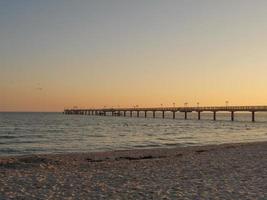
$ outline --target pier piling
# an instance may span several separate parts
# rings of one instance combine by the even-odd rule
[[[201,113],[202,112],[198,111],[198,120],[202,119],[201,118]]]
[[[255,111],[252,111],[252,122],[255,122]]]
[[[187,120],[187,112],[185,110],[184,115],[184,119]]]
[[[175,111],[171,111],[173,112],[173,119],[175,119],[175,116],[176,112]]]
[[[234,111],[231,111],[231,121],[234,121]]]

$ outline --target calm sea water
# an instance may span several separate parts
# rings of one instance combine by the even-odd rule
[[[177,119],[171,119],[171,115],[166,115],[166,119],[161,119],[159,112],[156,119],[150,118],[123,117],[99,116],[64,115],[60,113],[0,113],[0,156],[48,153],[82,152],[145,148],[172,147],[200,145],[228,143],[259,141],[267,141],[267,113],[257,113],[256,118],[257,122],[251,123],[251,115],[248,113],[236,114],[235,118],[236,122],[230,122],[230,113],[222,113],[217,115],[217,121],[212,121],[212,114],[202,114],[202,121],[196,120],[197,114],[189,114],[190,120],[183,120],[183,115],[177,113]]]

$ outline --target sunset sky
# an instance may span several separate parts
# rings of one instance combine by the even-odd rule
[[[195,106],[198,101],[202,105],[224,105],[227,99],[230,105],[267,105],[267,0],[124,0],[80,0],[76,1],[68,0],[29,0],[25,1],[17,0],[0,0],[0,111],[61,111],[65,108],[74,106],[83,107],[130,107],[134,105],[145,106],[172,106],[173,101],[178,106],[182,106],[187,101],[189,106]]]

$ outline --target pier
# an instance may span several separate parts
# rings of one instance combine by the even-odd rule
[[[201,113],[205,112],[209,112],[213,113],[213,119],[215,122],[218,111],[219,112],[229,112],[230,120],[234,121],[236,112],[250,112],[251,114],[251,121],[255,123],[255,116],[256,112],[267,112],[267,106],[219,106],[201,107],[197,106],[199,107],[166,107],[144,108],[113,108],[91,109],[66,109],[64,110],[64,114],[84,115],[96,115],[105,116],[108,114],[112,116],[122,116],[127,117],[125,116],[133,117],[133,113],[136,113],[136,117],[139,117],[141,112],[143,112],[145,118],[147,117],[147,113],[150,112],[152,113],[152,117],[154,118],[156,117],[156,113],[160,112],[162,114],[162,118],[165,118],[165,113],[167,112],[171,112],[172,114],[172,118],[175,119],[177,111],[178,112],[184,113],[184,119],[187,120],[188,118],[188,113],[192,113],[193,112],[197,113],[197,119],[201,121]]]

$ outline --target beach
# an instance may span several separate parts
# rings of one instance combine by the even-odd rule
[[[126,150],[105,152],[83,153],[53,154],[5,157],[0,157],[0,199],[267,199],[267,142],[256,142],[254,143],[244,143],[189,147],[152,149]]]

